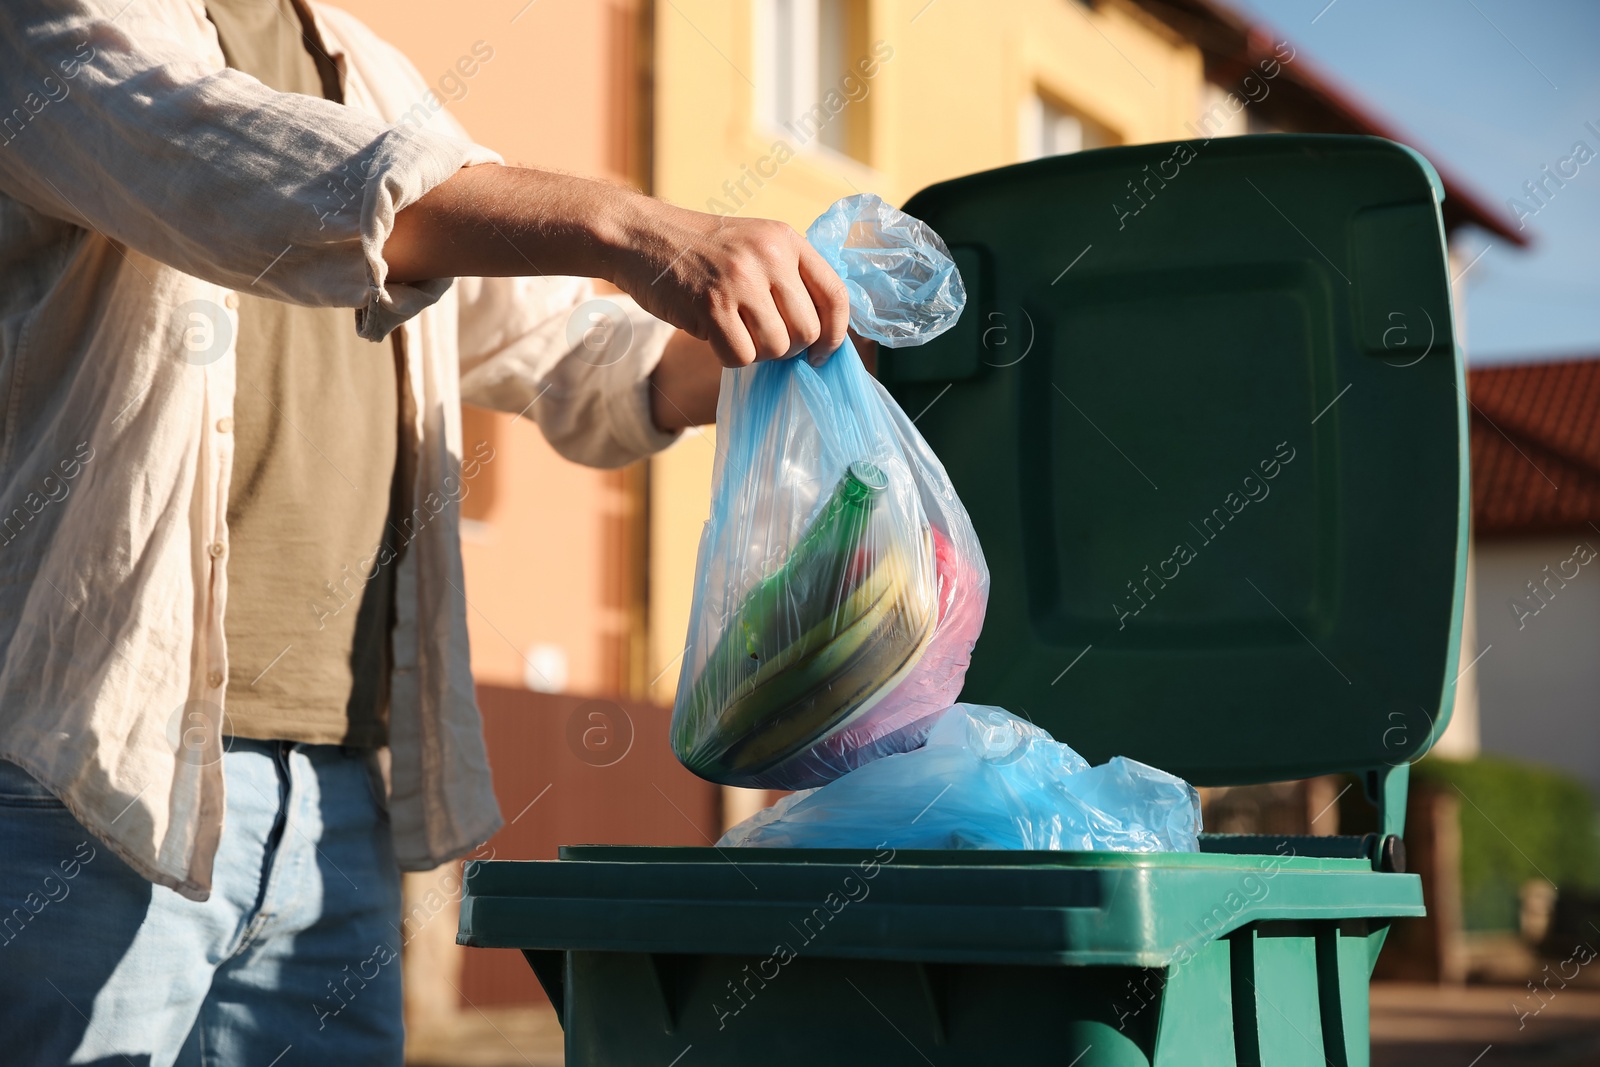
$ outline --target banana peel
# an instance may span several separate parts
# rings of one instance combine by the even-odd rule
[[[703,738],[688,762],[692,769],[723,777],[752,775],[771,768],[866,713],[918,662],[934,632],[932,604],[914,594],[904,579],[909,570],[903,552],[889,553],[852,595],[841,614],[851,618],[847,626],[828,637],[817,633],[797,642],[793,653],[770,665],[725,705],[715,730]]]
[[[909,551],[922,553],[922,561],[913,560],[902,543],[871,544],[866,534],[888,482],[869,464],[853,464],[784,567],[762,581],[738,609],[691,689],[689,714],[682,716],[673,744],[683,763],[700,776],[716,781],[739,780],[773,767],[858,718],[892,690],[920,659],[935,631],[938,608],[924,578],[932,573],[933,541],[926,525]]]

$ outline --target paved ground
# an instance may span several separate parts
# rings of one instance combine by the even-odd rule
[[[1475,986],[1458,989],[1384,983],[1372,987],[1373,1067],[1597,1067],[1600,1063],[1600,991],[1571,988],[1557,991],[1535,1015],[1530,1012],[1540,1004],[1525,987]],[[410,1067],[562,1067],[562,1033],[549,1009],[500,1009],[464,1011],[450,1031],[418,1036],[407,1053]],[[1531,1013],[1519,1019],[1518,1010]]]
[[[1593,1067],[1600,1064],[1600,992],[1584,989],[1558,989],[1559,982],[1550,983],[1555,992],[1543,1004],[1524,987],[1473,986],[1461,989],[1392,984],[1375,984],[1372,995],[1373,1067]]]
[[[430,1033],[410,1036],[407,1049],[407,1067],[564,1067],[563,1036],[552,1009],[506,1008],[466,1009],[457,1018],[453,1026]]]

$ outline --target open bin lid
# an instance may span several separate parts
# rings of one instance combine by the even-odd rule
[[[1438,176],[1418,153],[1368,137],[1268,135],[1108,149],[1056,157],[945,182],[916,194],[905,210],[929,222],[950,244],[970,293],[959,325],[924,347],[883,353],[878,373],[942,459],[976,526],[993,576],[989,610],[961,699],[1022,713],[1096,762],[1123,753],[1203,784],[1238,784],[1392,765],[1420,756],[1444,728],[1454,696],[1466,557],[1468,482],[1462,365],[1454,335]]]

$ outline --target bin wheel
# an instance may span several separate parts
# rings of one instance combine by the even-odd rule
[[[1396,835],[1387,835],[1382,840],[1379,856],[1379,870],[1388,873],[1404,873],[1406,869],[1406,849],[1403,839]]]

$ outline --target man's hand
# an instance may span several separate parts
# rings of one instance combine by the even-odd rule
[[[814,360],[827,357],[844,339],[849,315],[847,289],[827,263],[789,226],[774,221],[713,216],[676,207],[620,186],[528,169],[489,165],[463,169],[398,214],[383,251],[391,277],[398,282],[457,276],[570,275],[609,279],[647,310],[708,344],[721,364],[733,367],[808,351]]]
[[[631,204],[624,230],[626,251],[612,280],[650,312],[709,344],[722,365],[731,367],[808,352],[815,361],[828,357],[844,341],[849,317],[848,292],[832,268],[793,228],[781,222],[710,215],[643,198]]]

